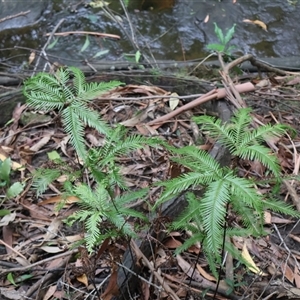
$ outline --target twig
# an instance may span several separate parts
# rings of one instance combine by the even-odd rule
[[[45,36],[51,36],[49,37],[56,36],[66,36],[76,34],[81,34],[92,35],[101,37],[106,38],[120,39],[120,36],[118,35],[102,33],[97,32],[83,31],[67,31],[69,32],[65,32],[53,33],[53,32],[45,34]]]
[[[161,117],[147,123],[147,125],[154,125],[154,124],[166,122],[168,120],[185,111],[200,105],[208,101],[215,99],[220,99],[225,97],[226,95],[226,89],[224,88],[222,89],[215,89],[205,94],[191,102],[186,104],[167,114]],[[249,83],[240,84],[235,86],[238,92],[250,92],[255,90],[255,88],[252,83],[248,82]]]
[[[106,100],[121,101],[125,101],[129,100],[134,101],[148,100],[157,99],[168,99],[175,98],[184,99],[188,99],[192,98],[199,97],[203,96],[203,94],[190,94],[192,95],[179,96],[181,95],[175,96],[177,95],[163,95],[153,96],[135,97],[121,97],[117,98],[103,97],[97,97],[96,100]]]
[[[23,16],[31,12],[29,11],[31,10],[29,10],[25,12],[21,12],[13,15],[8,16],[4,18],[0,19],[0,23],[5,21],[11,19],[21,16]]]
[[[180,300],[178,296],[176,294],[170,287],[161,275],[155,270],[153,266],[139,248],[133,240],[130,241],[131,246],[135,252],[137,256],[137,257],[142,258],[143,263],[147,266],[152,273],[158,280],[166,292],[175,300]]]
[[[19,267],[6,269],[0,268],[0,276],[3,276],[11,272],[19,272],[26,271],[34,267],[42,264],[53,260],[59,258],[65,257],[65,256],[73,254],[78,252],[78,249],[73,249],[75,250],[70,250],[66,252],[53,256],[26,266]]]
[[[34,76],[36,72],[38,66],[42,55],[46,58],[47,62],[48,60],[48,59],[47,55],[45,51],[51,40],[53,36],[56,31],[64,21],[66,19],[61,19],[55,27],[49,37],[47,41],[43,47],[37,60],[33,71],[32,76]],[[49,62],[46,63],[49,64]]]

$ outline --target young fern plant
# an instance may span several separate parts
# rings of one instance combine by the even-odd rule
[[[86,231],[84,241],[89,252],[91,252],[107,238],[117,238],[124,236],[135,237],[136,235],[134,226],[129,223],[127,219],[128,217],[140,219],[146,221],[146,217],[142,213],[128,207],[129,204],[139,199],[143,199],[148,194],[148,189],[144,189],[134,192],[130,192],[124,193],[120,196],[116,197],[112,197],[109,192],[108,181],[103,180],[93,189],[85,184],[82,184],[72,189],[71,193],[80,199],[79,204],[80,209],[68,218],[67,223],[70,225],[77,221],[84,223]]]
[[[245,236],[250,235],[259,236],[263,234],[263,220],[264,210],[268,209],[288,215],[300,217],[298,213],[290,206],[281,201],[269,198],[265,195],[260,194],[255,187],[255,182],[249,179],[239,177],[235,168],[223,167],[205,151],[199,149],[195,146],[189,146],[179,149],[170,149],[174,155],[172,160],[187,167],[190,171],[178,177],[158,184],[165,188],[155,207],[184,191],[201,190],[203,195],[199,196],[199,191],[187,193],[188,206],[173,224],[173,229],[187,229],[194,233],[176,252],[183,251],[196,242],[201,240],[203,249],[207,256],[212,271],[217,275],[216,268],[217,264],[221,262],[221,252],[225,224],[227,228],[225,233],[229,236]],[[238,158],[259,161],[269,170],[269,175],[280,180],[280,166],[277,158],[263,143],[268,138],[274,136],[282,136],[289,127],[279,124],[261,126],[257,128],[251,128],[251,118],[249,109],[241,109],[231,118],[230,122],[223,124],[221,120],[210,116],[195,117],[194,121],[201,125],[202,129],[221,144],[227,147],[234,158]],[[239,228],[233,227],[225,223],[229,206],[242,221]],[[233,247],[227,244],[225,248],[232,252]]]
[[[128,135],[127,130],[124,126],[118,125],[110,135],[106,137],[104,145],[99,148],[94,148],[90,150],[86,161],[86,165],[90,171],[95,180],[99,182],[105,179],[109,181],[109,185],[113,190],[113,187],[117,186],[123,190],[128,190],[124,176],[122,176],[121,168],[117,160],[122,156],[129,155],[133,151],[144,148],[147,145],[153,147],[157,147],[164,144],[163,139],[152,137],[146,137],[139,135]]]
[[[107,124],[100,119],[99,114],[88,106],[89,101],[107,91],[120,85],[122,83],[117,81],[112,81],[108,83],[87,83],[84,74],[79,68],[71,67],[58,69],[55,74],[50,74],[42,72],[24,82],[23,92],[27,99],[27,104],[37,110],[48,112],[52,110],[57,110],[60,112],[65,131],[69,134],[71,143],[80,158],[84,160],[87,154],[84,139],[84,132],[85,126],[89,126],[104,134],[109,135],[111,131]]]

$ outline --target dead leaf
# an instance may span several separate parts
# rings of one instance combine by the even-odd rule
[[[178,106],[179,102],[178,94],[176,93],[171,93],[172,98],[169,99],[169,105],[171,109],[172,110],[173,110]]]
[[[242,252],[242,256],[247,262],[248,263],[247,268],[252,272],[261,276],[266,276],[269,274],[264,273],[257,267],[249,253],[247,247],[246,243],[245,241]]]
[[[209,274],[198,264],[197,263],[197,268],[201,275],[205,278],[210,281],[215,281],[215,282],[217,281],[216,278]]]
[[[53,285],[49,287],[46,293],[43,298],[43,300],[49,300],[54,294],[57,288],[57,285]]]
[[[29,66],[34,60],[36,55],[35,52],[36,51],[32,51],[29,57],[28,64]]]
[[[259,20],[256,20],[244,19],[243,22],[250,23],[260,26],[263,30],[267,31],[267,25],[263,22]]]
[[[113,297],[118,295],[118,291],[117,276],[117,270],[113,270],[113,271],[110,277],[108,285],[104,293],[101,295],[101,299],[105,300],[109,300],[113,298]]]
[[[300,275],[299,270],[296,265],[295,263],[294,270],[294,277],[295,283],[297,288],[300,288]]]
[[[87,274],[83,274],[81,275],[76,277],[77,280],[82,283],[87,287],[88,287],[88,279],[86,275]]]
[[[284,275],[293,285],[294,279],[294,273],[290,267],[284,262],[281,265],[281,269],[284,274]]]
[[[203,22],[203,23],[207,23],[209,20],[209,15],[208,13]]]
[[[165,246],[170,249],[175,249],[181,246],[182,244],[181,242],[173,238],[167,238],[165,242],[164,243]]]

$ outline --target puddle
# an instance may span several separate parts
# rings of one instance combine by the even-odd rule
[[[247,1],[238,1],[234,5],[231,0],[216,1],[210,0],[204,1],[176,0],[153,0],[131,1],[129,8],[130,23],[127,19],[118,1],[109,6],[111,14],[117,18],[119,24],[113,20],[100,8],[87,7],[78,0],[60,0],[53,3],[49,1],[48,6],[43,12],[38,24],[17,29],[5,29],[0,32],[0,71],[19,72],[25,72],[33,69],[34,61],[32,66],[27,65],[30,49],[41,50],[47,41],[44,33],[51,32],[61,19],[65,19],[56,32],[71,31],[90,31],[120,35],[121,39],[117,40],[81,35],[72,35],[65,37],[58,37],[55,45],[51,42],[46,51],[49,61],[72,65],[80,65],[111,61],[124,60],[125,54],[131,54],[134,60],[137,49],[133,44],[137,45],[142,53],[151,59],[164,60],[185,60],[205,57],[208,53],[205,46],[210,43],[217,43],[214,31],[214,21],[221,28],[225,30],[236,24],[236,32],[232,41],[238,48],[237,54],[251,53],[260,57],[281,57],[298,56],[300,49],[299,22],[295,22],[299,17],[300,4],[296,1],[278,0],[263,3],[259,0]],[[265,23],[268,31],[263,30],[260,26],[243,22],[244,19],[259,20]],[[210,20],[206,23],[202,22],[208,15]],[[39,69],[46,63],[45,58],[40,64]],[[135,31],[134,37],[131,32],[131,27]]]

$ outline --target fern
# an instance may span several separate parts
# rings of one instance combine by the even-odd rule
[[[38,110],[42,110],[46,112],[53,110],[57,110],[61,113],[62,121],[66,131],[70,136],[70,141],[80,158],[85,159],[87,155],[84,139],[84,130],[87,125],[106,135],[112,134],[107,124],[101,120],[98,114],[88,106],[89,101],[93,99],[108,90],[120,85],[121,83],[117,81],[113,81],[108,83],[87,83],[84,75],[80,69],[73,67],[65,68],[61,68],[53,75],[46,73],[40,73],[24,82],[23,92],[27,99],[27,104],[32,107]]]
[[[100,148],[90,150],[86,163],[96,181],[100,182],[105,178],[109,178],[109,183],[112,187],[117,185],[119,187],[123,190],[127,189],[125,181],[123,177],[120,172],[120,168],[117,163],[118,159],[122,156],[127,155],[134,150],[142,149],[146,145],[157,147],[164,144],[162,140],[158,138],[146,137],[135,135],[127,136],[127,131],[124,126],[118,125],[115,129],[113,133],[106,138],[104,145]]]
[[[206,254],[212,270],[216,274],[217,264],[221,262],[220,252],[223,241],[224,226],[226,222],[228,236],[234,234],[243,236],[251,234],[257,236],[264,234],[263,225],[264,210],[268,209],[285,214],[299,217],[299,213],[283,202],[264,197],[256,190],[254,182],[250,179],[238,177],[236,171],[227,167],[223,167],[205,152],[194,146],[188,146],[180,149],[169,149],[174,155],[173,160],[187,167],[190,171],[174,179],[157,184],[164,188],[162,195],[155,204],[155,208],[169,199],[185,191],[196,189],[202,189],[202,196],[187,194],[188,206],[172,225],[172,229],[187,229],[193,232],[193,236],[187,240],[179,249],[179,251],[186,249],[199,239]],[[261,126],[255,129],[250,128],[251,120],[249,109],[241,109],[231,118],[230,122],[223,124],[220,119],[207,116],[195,117],[194,119],[209,135],[228,148],[232,155],[236,158],[260,161],[270,172],[276,181],[280,176],[280,166],[277,158],[263,143],[266,138],[274,136],[282,136],[289,127],[278,124]],[[241,218],[241,228],[235,228],[227,224],[227,210],[228,206]]]
[[[140,198],[144,198],[148,191],[147,189],[141,190],[137,192],[133,192],[114,198],[116,199],[111,198],[107,188],[107,183],[104,181],[99,183],[95,189],[91,189],[88,185],[83,184],[73,189],[73,195],[76,195],[80,200],[79,204],[80,210],[68,218],[68,223],[72,224],[76,221],[84,222],[86,230],[85,240],[88,251],[91,253],[95,246],[101,243],[106,237],[118,237],[122,235],[135,236],[135,231],[127,221],[128,216],[146,220],[145,215],[127,207],[126,205]],[[104,226],[105,223],[109,225]]]

